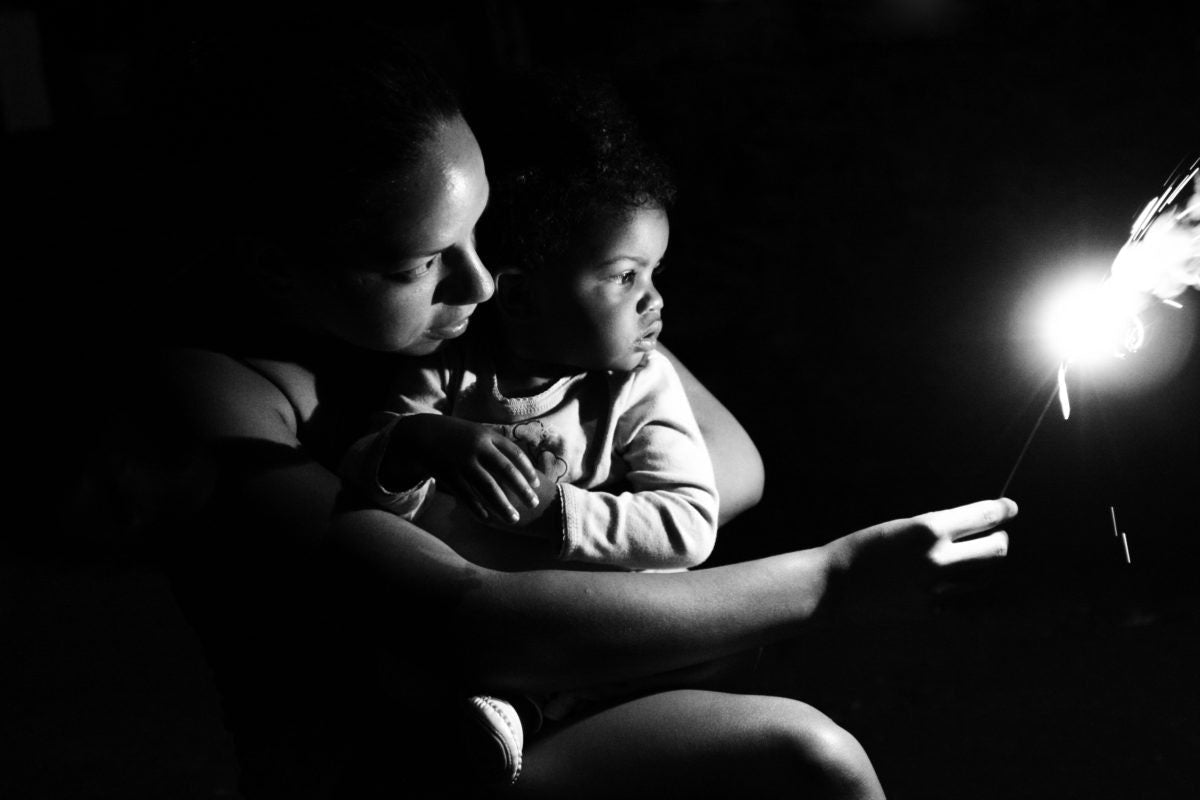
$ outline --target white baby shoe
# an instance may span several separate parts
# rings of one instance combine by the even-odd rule
[[[462,737],[468,763],[486,779],[510,783],[515,783],[521,774],[524,742],[524,730],[520,717],[513,705],[508,701],[491,695],[475,695],[465,699],[463,707],[464,722]]]

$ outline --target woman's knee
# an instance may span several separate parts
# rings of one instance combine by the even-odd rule
[[[770,734],[776,752],[785,760],[786,768],[799,774],[801,783],[818,786],[822,797],[875,799],[884,797],[875,771],[864,749],[854,736],[815,708],[797,702],[774,718]]]

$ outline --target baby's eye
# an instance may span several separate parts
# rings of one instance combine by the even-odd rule
[[[619,274],[617,281],[623,285],[631,284],[636,281],[637,274],[636,270],[628,270]]]
[[[661,261],[655,265],[652,271],[653,275],[658,275],[662,273],[666,268],[666,264]]]

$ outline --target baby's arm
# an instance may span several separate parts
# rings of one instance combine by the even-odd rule
[[[511,522],[519,517],[499,486],[504,485],[531,504],[537,505],[537,474],[520,448],[496,430],[480,424],[443,415],[447,407],[447,388],[453,376],[444,368],[430,362],[418,368],[403,369],[393,384],[391,408],[378,417],[376,431],[358,440],[350,449],[340,469],[344,481],[362,490],[374,504],[412,521],[420,514],[439,480],[462,495],[485,520],[494,514]]]
[[[563,546],[562,559],[638,569],[696,567],[709,557],[715,543],[718,515],[718,500],[712,464],[679,378],[667,360],[656,354],[631,380],[622,394],[614,448],[628,469],[624,477],[630,491],[617,493],[589,490],[569,485],[561,485]]]

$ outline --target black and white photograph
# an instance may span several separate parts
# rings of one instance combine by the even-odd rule
[[[16,443],[0,560],[0,796],[6,800],[367,800],[373,798],[803,798],[807,800],[1178,800],[1200,792],[1200,7],[1194,4],[948,0],[453,0],[389,3],[52,0],[0,3],[0,252],[11,302],[6,382]]]

